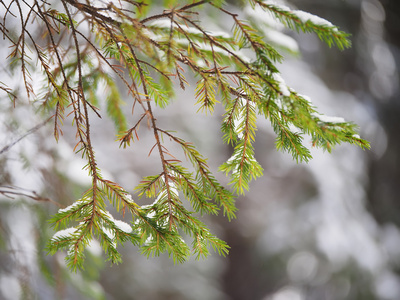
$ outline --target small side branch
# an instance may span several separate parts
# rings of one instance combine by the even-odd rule
[[[49,198],[41,196],[35,191],[26,189],[20,187],[12,186],[0,186],[0,194],[10,199],[15,199],[15,197],[26,197],[39,202],[49,202],[59,207],[63,206],[59,203]]]
[[[49,122],[52,118],[51,116],[50,118],[30,129],[25,133],[13,142],[3,147],[0,151],[0,155],[4,153],[23,139],[29,135],[33,133],[38,130]]]

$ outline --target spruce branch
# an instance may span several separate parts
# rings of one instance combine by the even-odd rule
[[[235,194],[242,194],[249,189],[251,181],[262,176],[263,169],[256,159],[257,154],[254,148],[258,118],[268,119],[276,135],[276,148],[288,152],[298,163],[311,160],[311,153],[304,141],[305,136],[311,136],[311,147],[318,147],[331,152],[334,146],[349,142],[367,150],[370,144],[359,136],[355,124],[319,113],[309,100],[286,85],[277,66],[284,58],[250,22],[224,5],[224,1],[193,1],[181,3],[174,1],[160,13],[150,14],[152,3],[128,0],[106,3],[90,1],[62,0],[60,11],[49,2],[35,0],[32,4],[14,0],[7,6],[1,1],[5,9],[0,30],[10,48],[9,61],[11,66],[20,68],[23,84],[28,98],[36,97],[41,103],[42,111],[54,117],[54,136],[57,142],[61,137],[63,123],[70,117],[76,131],[76,144],[74,151],[87,161],[84,168],[91,177],[91,185],[82,197],[67,207],[59,210],[50,221],[58,231],[48,243],[48,251],[53,254],[63,249],[67,250],[66,263],[73,270],[83,268],[86,247],[92,239],[98,239],[108,259],[115,263],[122,261],[118,246],[128,242],[138,246],[145,256],[154,256],[167,252],[177,262],[183,262],[193,253],[197,258],[208,256],[210,247],[223,256],[228,253],[229,245],[217,238],[197,216],[224,214],[230,220],[236,217]],[[223,186],[212,173],[207,160],[194,145],[163,127],[156,117],[158,108],[167,109],[175,92],[175,82],[183,91],[189,84],[185,72],[195,76],[197,81],[193,98],[199,112],[213,113],[216,106],[221,105],[225,111],[221,126],[223,141],[233,147],[232,155],[219,169],[229,176],[233,192]],[[139,145],[138,129],[145,119],[155,144],[148,152],[157,154],[161,169],[153,175],[146,175],[135,190],[138,197],[152,198],[153,204],[139,206],[127,191],[117,183],[104,178],[98,166],[92,141],[92,112],[100,118],[104,114],[99,108],[105,102],[105,115],[113,121],[121,148]],[[350,46],[349,35],[324,19],[266,1],[247,0],[252,8],[259,7],[290,29],[315,34],[329,46],[336,45],[340,50]],[[211,33],[200,20],[199,11],[204,8],[212,10],[230,19],[234,28],[228,33]],[[43,93],[35,94],[32,72],[35,60],[43,73]],[[168,150],[163,137],[178,145],[191,166],[186,167],[179,155]],[[28,25],[35,20],[41,30],[43,41],[34,35]],[[110,214],[108,206],[114,207],[118,214],[132,219],[130,223],[116,219]],[[14,34],[7,22],[7,18],[18,18],[19,25]],[[0,89],[15,101],[16,93],[1,82]],[[132,106],[132,115],[126,114],[124,107],[125,102]],[[44,200],[36,194],[27,193],[27,197],[37,200]],[[11,196],[19,193],[9,189],[0,193]],[[183,239],[182,233],[193,240],[190,245]],[[0,150],[0,154],[6,151],[11,145]],[[105,85],[105,93],[98,91]]]
[[[338,30],[338,28],[328,21],[319,17],[313,15],[309,13],[301,11],[293,10],[285,6],[277,5],[258,0],[248,0],[253,5],[258,5],[267,11],[271,12],[278,20],[291,29],[299,31],[315,33],[319,38],[330,46],[336,44],[337,47],[342,50],[351,46],[351,42],[348,38],[350,35],[342,31]]]

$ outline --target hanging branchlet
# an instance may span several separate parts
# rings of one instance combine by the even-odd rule
[[[62,249],[67,249],[66,261],[69,267],[76,270],[84,267],[85,249],[93,238],[99,240],[109,260],[116,264],[122,259],[116,247],[128,241],[139,247],[145,256],[157,256],[166,251],[177,262],[182,262],[193,254],[197,257],[207,257],[210,248],[222,255],[228,254],[229,246],[214,235],[196,215],[217,215],[220,211],[230,220],[236,217],[235,194],[242,194],[250,188],[251,181],[262,176],[263,169],[257,161],[254,146],[258,117],[268,119],[276,135],[276,148],[290,153],[296,162],[308,162],[311,158],[309,147],[318,147],[331,152],[334,146],[346,142],[368,149],[370,144],[358,135],[356,125],[336,117],[328,117],[320,114],[308,98],[288,87],[279,73],[278,64],[284,57],[253,24],[250,20],[230,11],[223,1],[165,1],[165,9],[159,14],[149,14],[152,7],[151,1],[122,0],[117,2],[61,0],[61,6],[56,6],[57,1],[33,1],[31,5],[25,1],[14,0],[9,3],[0,2],[5,9],[1,16],[0,32],[10,47],[8,62],[12,69],[20,72],[27,97],[41,103],[42,110],[54,117],[54,136],[57,141],[62,137],[62,126],[67,118],[71,118],[76,129],[76,150],[87,161],[85,168],[92,179],[91,186],[80,199],[62,209],[50,220],[57,231],[48,244],[48,251],[53,254]],[[185,76],[188,71],[197,77],[193,104],[198,107],[198,111],[212,114],[217,105],[222,105],[225,111],[221,127],[224,142],[234,147],[230,158],[219,169],[229,176],[233,192],[220,184],[210,170],[207,160],[201,155],[193,144],[158,124],[156,116],[158,108],[167,108],[177,86],[184,90],[189,83]],[[104,179],[97,163],[91,139],[91,118],[106,115],[114,122],[118,142],[122,148],[139,145],[139,126],[145,121],[154,138],[154,145],[148,153],[157,153],[161,170],[155,174],[148,174],[135,189],[138,197],[148,197],[153,204],[139,206],[120,184]],[[324,19],[268,1],[248,0],[242,4],[263,11],[290,29],[315,34],[328,45],[344,49],[350,46],[349,35]],[[232,29],[226,32],[210,32],[199,16],[201,9],[213,10],[231,21]],[[34,90],[34,64],[39,65],[43,73],[42,89],[38,92]],[[162,138],[168,139],[181,147],[183,153],[170,153]],[[18,94],[0,81],[0,92],[4,92],[15,103]],[[108,206],[113,206],[122,218],[132,218],[128,223],[110,215]],[[41,36],[33,35],[28,27],[33,20],[38,24]],[[19,21],[19,27],[12,30],[9,24],[10,19]],[[126,113],[124,103],[131,105],[133,114]],[[183,166],[184,157],[191,162],[191,168]],[[306,135],[311,136],[311,145],[303,143]],[[184,240],[182,234],[191,239],[191,244]],[[100,111],[101,103],[105,102],[105,111]],[[105,86],[105,93],[99,93],[100,88]],[[131,98],[122,97],[125,91]],[[184,205],[185,199],[191,205]]]

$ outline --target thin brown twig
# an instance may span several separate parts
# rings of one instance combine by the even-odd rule
[[[54,204],[58,206],[58,207],[62,207],[63,206],[59,203],[49,198],[41,196],[35,191],[34,190],[30,190],[15,186],[0,186],[0,194],[10,199],[15,199],[16,196],[26,197],[36,201],[43,202],[49,202]]]
[[[30,129],[25,133],[18,138],[13,142],[3,147],[0,151],[0,155],[7,151],[23,139],[29,135],[33,133],[45,125],[53,118],[51,117],[46,120]]]
[[[80,48],[78,41],[74,24],[71,15],[67,6],[65,2],[62,3],[69,19],[76,51],[78,68],[78,104],[81,99],[84,112],[85,124],[85,141],[82,141],[86,150],[88,151],[88,155],[87,155],[90,171],[92,178],[92,189],[93,193],[92,197],[93,213],[91,216],[91,219],[88,226],[91,226],[94,220],[94,215],[96,211],[97,201],[98,188],[97,183],[99,176],[97,169],[97,164],[95,159],[94,152],[91,141],[90,124],[86,98],[83,90],[82,71]],[[79,107],[78,105],[78,111],[80,112]]]

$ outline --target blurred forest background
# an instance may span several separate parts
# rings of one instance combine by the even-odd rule
[[[299,92],[309,96],[322,113],[343,117],[360,125],[362,137],[370,141],[373,148],[368,152],[349,145],[339,146],[330,154],[313,150],[314,159],[309,164],[295,164],[289,155],[275,151],[273,132],[266,122],[259,122],[255,155],[264,169],[265,176],[252,183],[250,192],[236,201],[239,211],[235,220],[229,222],[223,217],[207,217],[204,221],[211,226],[216,234],[231,246],[230,255],[224,258],[214,254],[206,260],[191,260],[183,264],[174,265],[167,255],[146,260],[133,245],[123,248],[123,264],[112,266],[104,260],[99,246],[93,243],[88,251],[85,271],[71,274],[65,267],[62,252],[48,257],[44,249],[47,240],[53,233],[46,220],[59,208],[54,203],[36,201],[26,197],[8,198],[0,194],[0,299],[10,300],[19,299],[136,299],[281,300],[400,299],[400,199],[399,194],[400,172],[400,95],[398,71],[400,64],[400,2],[396,0],[290,0],[287,5],[323,17],[352,35],[353,48],[342,52],[334,48],[330,49],[315,36],[283,31],[298,42],[301,56],[285,53],[286,61],[279,67],[287,84]],[[34,191],[65,206],[70,204],[86,190],[89,178],[81,169],[85,163],[73,152],[74,134],[67,119],[63,136],[57,145],[52,136],[52,123],[40,128],[0,154],[0,186],[22,186],[30,196]],[[222,117],[217,110],[214,116],[196,113],[191,89],[179,94],[170,108],[157,111],[158,121],[173,130],[179,130],[209,158],[213,171],[230,156],[232,149],[222,143],[219,123]],[[159,167],[147,155],[152,143],[146,139],[146,127],[140,130],[140,141],[130,150],[118,150],[111,121],[105,125],[102,121],[93,131],[98,161],[106,176],[132,192],[142,176],[152,174],[151,169]],[[43,120],[34,115],[28,101],[19,100],[15,109],[5,94],[0,94],[0,149],[10,144]],[[215,15],[205,16],[219,30],[228,26]],[[7,78],[9,71],[5,66],[0,66],[0,79]],[[0,43],[0,56],[6,58],[9,50]],[[218,174],[219,179],[226,183],[223,174]],[[228,1],[230,5],[237,5],[236,1]]]

